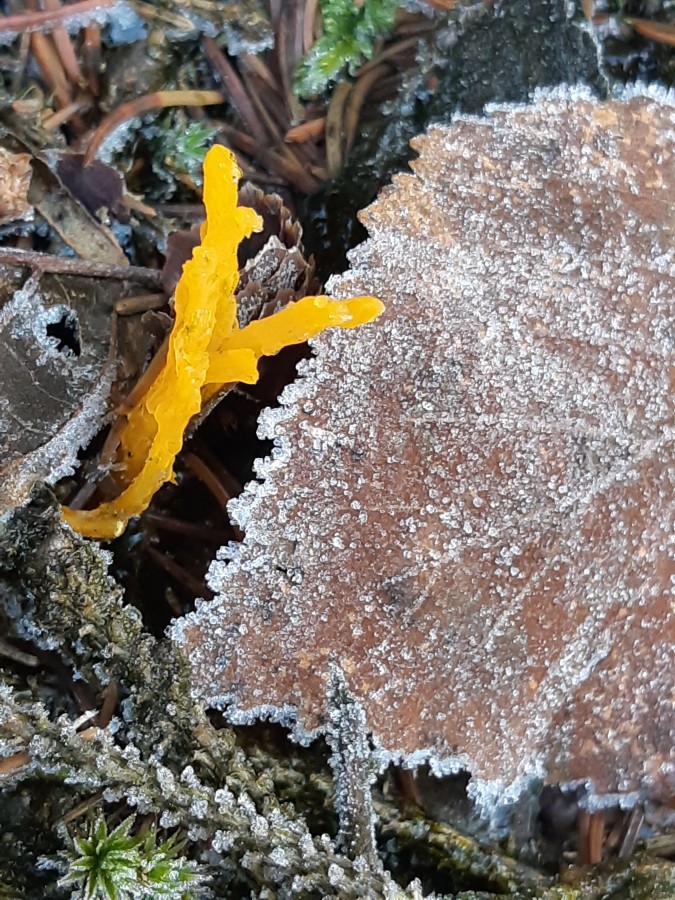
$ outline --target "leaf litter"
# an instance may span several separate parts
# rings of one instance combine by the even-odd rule
[[[420,156],[362,216],[371,237],[351,254],[351,270],[330,283],[337,297],[370,290],[384,299],[383,319],[352,336],[328,335],[314,341],[315,359],[301,365],[302,376],[260,420],[260,435],[276,442],[271,458],[257,462],[258,480],[230,505],[245,541],[222,548],[208,581],[218,597],[175,625],[173,635],[190,660],[196,696],[227,710],[232,722],[267,716],[294,725],[296,736],[304,739],[326,727],[326,685],[337,666],[364,713],[383,757],[414,765],[429,759],[437,773],[468,769],[479,804],[516,795],[532,780],[590,787],[590,808],[670,796],[675,782],[673,751],[673,476],[672,336],[674,264],[672,215],[674,111],[672,96],[657,90],[599,104],[577,89],[539,95],[532,107],[495,107],[485,120],[459,116],[451,127],[435,127],[413,144]]]

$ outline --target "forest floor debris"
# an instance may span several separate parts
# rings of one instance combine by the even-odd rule
[[[293,347],[263,366],[259,386],[231,391],[201,417],[176,467],[177,484],[167,485],[125,538],[104,551],[72,534],[60,521],[57,499],[39,486],[53,481],[58,501],[93,507],[114,473],[115,430],[162,360],[173,318],[171,294],[203,219],[201,168],[208,146],[223,142],[235,152],[247,181],[239,200],[263,216],[264,230],[241,245],[238,301],[241,321],[271,313],[319,289],[361,234],[355,215],[406,161],[408,138],[474,101],[524,99],[535,86],[581,77],[599,93],[626,80],[673,82],[672,4],[600,2],[583,4],[422,0],[414,2],[331,0],[229,0],[74,0],[7,0],[0,23],[0,188],[0,338],[2,353],[0,545],[0,700],[1,784],[0,896],[64,897],[76,888],[104,898],[113,884],[129,896],[276,896],[495,897],[587,898],[674,895],[672,821],[655,805],[587,812],[582,791],[541,790],[487,824],[468,801],[464,774],[439,780],[427,772],[377,768],[356,699],[336,684],[329,742],[297,747],[277,725],[235,726],[193,704],[185,661],[162,635],[168,622],[210,595],[203,576],[219,548],[244,536],[225,508],[253,475],[253,461],[271,448],[255,434],[259,409],[274,404],[308,347]]]

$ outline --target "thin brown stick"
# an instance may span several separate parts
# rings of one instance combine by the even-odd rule
[[[143,2],[143,0],[134,0],[134,9],[138,14],[149,22],[161,24],[185,33],[193,32],[195,28],[194,22],[186,16],[183,16],[172,11],[160,7],[153,2]]]
[[[589,861],[591,865],[597,865],[602,859],[605,823],[605,812],[602,810],[591,814],[590,818],[589,837]]]
[[[194,597],[201,597],[205,599],[211,599],[214,593],[202,582],[197,579],[167,555],[148,545],[146,552],[151,559],[161,568],[162,568],[173,578],[185,587]]]
[[[293,88],[293,77],[302,54],[302,48],[297,46],[298,35],[293,23],[287,14],[284,3],[284,15],[280,17],[275,35],[276,47],[276,57],[287,107],[290,112],[291,121],[299,119],[302,113],[302,107],[295,95]]]
[[[432,18],[422,14],[408,13],[400,9],[396,16],[395,27],[395,31],[396,35],[416,34],[419,35],[426,32],[432,31],[438,27],[436,21]]]
[[[201,540],[209,541],[221,546],[231,540],[231,534],[221,530],[197,523],[188,522],[184,520],[152,512],[147,510],[144,514],[144,521],[155,526],[158,530],[162,530]]]
[[[581,866],[588,864],[588,844],[590,817],[587,812],[580,810],[577,817],[577,864]]]
[[[299,124],[288,130],[285,136],[285,140],[290,143],[301,143],[319,138],[324,134],[326,125],[326,117],[324,116]]]
[[[183,459],[185,464],[210,492],[220,507],[225,510],[227,504],[232,497],[225,487],[204,461],[194,453],[186,452]]]
[[[185,90],[168,90],[150,93],[122,104],[105,117],[96,129],[90,140],[84,155],[83,164],[88,165],[93,161],[102,143],[120,124],[129,119],[157,109],[179,106],[201,106],[221,104],[225,99],[222,93],[217,91]]]
[[[235,497],[240,495],[243,489],[242,485],[221,462],[217,455],[213,453],[208,445],[202,443],[198,438],[198,454],[215,474],[230,496]],[[235,528],[231,524],[230,527]]]
[[[105,728],[111,721],[119,699],[119,691],[116,681],[111,681],[105,689],[101,706],[97,719],[97,724],[99,728]]]
[[[282,158],[278,153],[259,144],[251,137],[222,122],[220,126],[221,131],[236,148],[248,154],[303,193],[312,194],[319,188],[320,183],[295,161]]]
[[[81,112],[86,111],[93,105],[91,99],[84,97],[79,97],[56,112],[48,116],[42,123],[42,127],[48,131],[53,131],[65,124],[74,116]]]
[[[383,63],[409,50],[417,47],[421,38],[418,34],[414,36],[404,39],[384,49],[369,61],[361,66],[358,71],[358,77],[360,78],[373,69],[377,68]]]
[[[628,819],[628,813],[618,814],[612,826],[605,836],[604,845],[608,854],[612,854],[619,845],[625,832]]]
[[[62,67],[61,63],[50,36],[40,33],[32,33],[31,38],[31,48],[35,59],[39,67],[45,82],[54,96],[57,107],[62,108],[71,102],[71,94],[70,87]]]
[[[243,53],[238,57],[249,71],[256,75],[283,101],[283,96],[279,91],[277,82],[269,69],[262,60],[253,54]]]
[[[10,96],[16,96],[20,94],[20,90],[25,74],[30,51],[30,34],[26,32],[21,34],[18,43],[18,49],[14,66],[14,71],[10,91]]]
[[[380,78],[388,73],[390,69],[388,65],[382,64],[361,75],[356,82],[346,102],[342,128],[344,137],[344,155],[346,160],[352,147],[362,108],[371,88]]]
[[[343,159],[343,120],[344,108],[349,94],[352,89],[352,84],[347,81],[342,81],[335,88],[328,107],[326,121],[326,160],[329,177],[336,177],[342,169]]]
[[[213,38],[205,37],[202,42],[206,56],[210,63],[219,76],[222,84],[233,106],[254,138],[263,144],[267,142],[268,136],[259,121],[252,104],[237,74],[215,42]]]
[[[0,247],[0,265],[14,266],[31,268],[39,272],[135,282],[150,287],[161,289],[161,272],[150,268],[94,262],[77,258],[68,258],[16,248]]]
[[[72,85],[80,85],[82,82],[82,76],[71,38],[63,24],[58,24],[53,27],[52,33],[53,39],[61,61],[65,73]],[[54,12],[59,10],[62,6],[60,0],[43,0],[45,10]]]
[[[601,861],[604,835],[605,819],[604,811],[589,813],[582,810],[578,816],[578,856],[580,865],[595,865]]]
[[[315,30],[317,14],[318,0],[306,0],[303,23],[303,46],[305,55],[312,48],[315,38]]]
[[[174,618],[178,618],[184,614],[184,605],[179,600],[175,592],[170,585],[167,585],[163,597],[168,606]]]
[[[0,777],[13,775],[19,770],[25,767],[30,762],[30,757],[28,751],[20,751],[10,756],[0,760]]]
[[[36,668],[39,664],[39,659],[34,655],[23,651],[4,639],[0,637],[0,655],[13,660],[21,665],[27,666],[31,668]]]
[[[88,87],[94,97],[98,97],[100,93],[99,75],[101,62],[101,43],[100,26],[96,23],[92,23],[86,26],[84,34],[84,64]]]
[[[68,824],[86,813],[100,804],[104,791],[100,791],[90,797],[82,801],[74,807],[59,820],[62,824]]]
[[[436,9],[442,11],[451,11],[457,4],[458,0],[426,0],[427,4]]]
[[[636,806],[629,814],[624,836],[618,853],[619,857],[625,859],[630,857],[633,853],[639,832],[644,821],[644,811],[641,806]]]
[[[65,22],[73,18],[79,18],[85,14],[114,6],[116,0],[79,0],[57,10],[36,11],[7,16],[0,18],[0,33],[15,32],[20,33],[25,31],[48,30],[57,24]]]
[[[165,294],[140,294],[118,300],[115,305],[115,312],[121,316],[127,316],[136,315],[147,311],[159,309],[166,305],[167,299]]]
[[[261,92],[259,88],[255,83],[256,76],[248,74],[243,74],[243,82],[251,97],[260,120],[275,144],[280,145],[282,141],[282,136],[280,128],[272,114],[266,107],[261,97]],[[272,102],[279,106],[278,99],[273,97]],[[283,116],[284,122],[284,126],[286,123],[285,116]],[[269,143],[269,136],[266,141]]]
[[[622,20],[642,36],[654,41],[668,45],[675,46],[675,25],[666,23],[662,23],[645,19],[632,17]]]

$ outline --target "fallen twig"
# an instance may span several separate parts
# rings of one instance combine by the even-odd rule
[[[82,76],[73,44],[70,36],[63,23],[54,25],[52,36],[65,73],[69,80],[72,86],[76,86],[82,84]],[[43,0],[46,11],[56,12],[62,8],[60,0]]]
[[[353,144],[363,105],[371,89],[390,69],[387,64],[381,64],[360,75],[346,101],[342,128],[344,144],[344,157],[347,158]]]
[[[115,306],[115,312],[121,316],[129,316],[153,310],[159,309],[166,305],[167,299],[165,294],[152,293],[150,294],[140,294],[118,300]]]
[[[67,122],[75,115],[88,110],[92,106],[92,102],[90,98],[80,96],[56,112],[49,115],[42,123],[42,127],[48,131],[53,131],[59,128]]]
[[[352,84],[346,80],[338,84],[333,92],[327,112],[325,136],[326,140],[326,158],[328,173],[331,178],[336,177],[342,169],[343,157],[343,118],[345,104],[352,88]]]
[[[226,123],[220,123],[220,131],[235,148],[249,155],[295,187],[298,191],[308,194],[314,193],[320,186],[319,181],[303,168],[295,157],[282,158],[278,152],[256,142],[251,136],[237,130]]]
[[[30,268],[45,273],[60,274],[117,280],[130,281],[161,289],[161,274],[159,270],[135,266],[127,266],[96,262],[75,258],[63,257],[16,248],[0,247],[0,265],[16,266]]]

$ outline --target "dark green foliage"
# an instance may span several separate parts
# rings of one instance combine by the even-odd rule
[[[351,72],[364,58],[371,55],[375,38],[386,34],[392,27],[398,4],[397,0],[365,0],[361,3],[350,0],[322,0],[321,7],[323,18],[323,33],[299,68],[296,75],[296,91],[301,96],[309,96],[321,93],[347,66]]]

